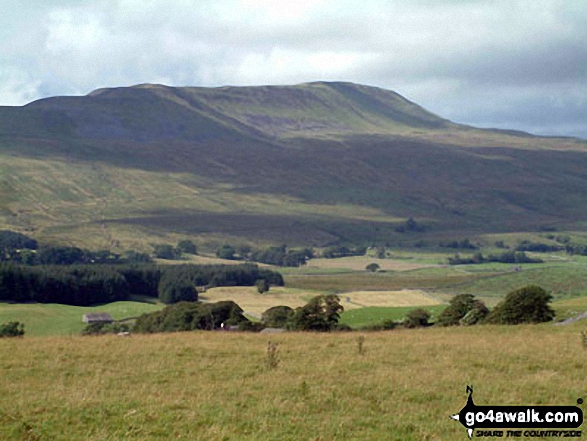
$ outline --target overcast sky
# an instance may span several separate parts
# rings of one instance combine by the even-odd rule
[[[587,0],[275,0],[0,0],[0,105],[20,105],[45,96],[85,94],[100,87],[135,85],[141,83],[160,83],[173,86],[197,86],[291,84],[320,80],[343,80],[391,89],[442,116],[457,122],[480,126],[518,129],[540,134],[587,137]]]

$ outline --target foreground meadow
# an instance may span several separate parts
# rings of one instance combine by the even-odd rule
[[[404,330],[364,334],[364,354],[358,353],[358,333],[262,335],[220,332],[197,332],[173,334],[89,337],[29,337],[0,340],[0,440],[149,440],[164,439],[215,440],[466,440],[465,428],[448,417],[465,406],[465,385],[474,384],[476,404],[522,405],[527,404],[575,405],[578,398],[587,398],[587,355],[580,343],[580,325],[558,326],[548,324],[536,326],[480,326],[468,328]],[[267,364],[267,340],[278,342],[278,366],[271,370]]]

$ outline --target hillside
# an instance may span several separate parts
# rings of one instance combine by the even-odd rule
[[[452,123],[388,90],[348,83],[315,83],[292,86],[181,88],[152,85],[97,90],[86,96],[46,98],[21,107],[0,107],[0,227],[13,229],[58,242],[83,242],[92,247],[144,245],[145,237],[152,241],[187,235],[211,245],[228,241],[324,245],[330,243],[415,242],[414,236],[396,233],[395,228],[410,216],[428,225],[420,238],[540,229],[545,227],[580,228],[587,217],[586,141],[537,137],[522,133],[477,129]]]

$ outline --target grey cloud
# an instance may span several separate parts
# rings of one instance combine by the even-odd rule
[[[460,122],[499,126],[511,123],[510,128],[534,131],[541,130],[585,136],[587,124],[580,120],[585,113],[584,83],[587,79],[587,6],[583,1],[523,0],[386,1],[366,0],[361,2],[326,0],[310,5],[300,13],[272,18],[268,0],[242,1],[180,1],[175,2],[126,0],[26,2],[6,0],[0,7],[10,25],[0,28],[0,80],[0,100],[12,102],[50,95],[86,93],[96,88],[158,81],[169,85],[280,84],[319,80],[344,80],[393,89],[438,114]]]

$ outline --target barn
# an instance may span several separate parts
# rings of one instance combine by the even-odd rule
[[[115,322],[113,318],[110,314],[106,313],[88,313],[83,315],[83,322],[88,324],[95,323],[110,323]]]

